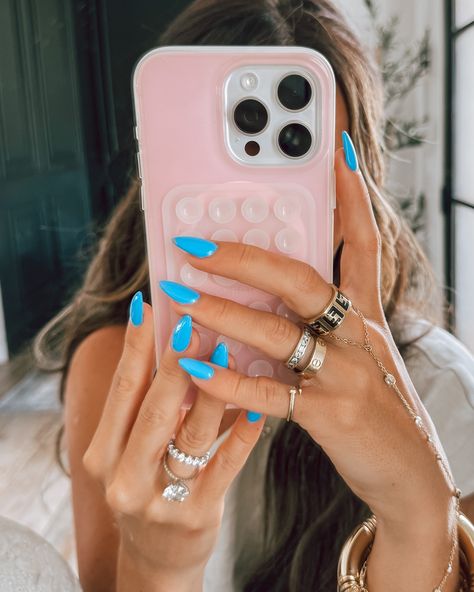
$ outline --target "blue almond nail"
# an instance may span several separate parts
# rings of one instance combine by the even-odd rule
[[[171,298],[175,301],[180,304],[191,304],[195,302],[200,298],[200,294],[194,290],[186,286],[176,282],[163,280],[159,282],[160,288]]]
[[[143,321],[143,296],[141,291],[137,291],[134,295],[132,299],[130,304],[129,315],[131,323],[135,326],[141,325]]]
[[[199,258],[203,258],[211,256],[217,249],[218,245],[211,241],[197,237],[187,236],[178,236],[173,238],[173,241],[176,246],[188,253]]]
[[[259,420],[261,418],[262,414],[263,413],[260,413],[252,411],[247,411],[246,417],[249,422],[255,422]]]
[[[228,348],[225,342],[220,342],[216,347],[213,352],[210,359],[211,362],[222,367],[227,368],[228,366]]]
[[[350,170],[357,171],[358,167],[358,161],[355,149],[351,137],[346,131],[342,131],[342,138],[345,157],[346,163]]]
[[[171,344],[173,349],[177,352],[181,352],[185,351],[188,347],[190,343],[192,334],[192,319],[190,315],[183,315],[176,325],[173,331]]]
[[[214,374],[214,369],[209,365],[199,360],[191,358],[181,358],[177,361],[183,369],[191,375],[201,379],[209,380]]]

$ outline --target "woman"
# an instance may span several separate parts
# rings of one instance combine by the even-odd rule
[[[381,96],[374,68],[345,21],[329,0],[302,1],[197,0],[173,22],[159,44],[296,45],[311,47],[325,55],[334,68],[338,85],[335,169],[337,185],[334,255],[335,282],[366,318],[373,350],[419,418],[416,425],[369,352],[336,339],[347,338],[364,344],[364,324],[353,307],[328,342],[325,363],[318,377],[305,381],[295,403],[292,422],[286,422],[289,391],[273,379],[240,377],[223,345],[218,345],[209,364],[196,362],[200,336],[191,326],[190,319],[265,351],[283,362],[290,356],[300,332],[291,321],[231,304],[205,294],[173,293],[165,283],[171,306],[182,315],[153,379],[153,336],[148,292],[143,233],[137,185],[133,185],[110,222],[82,288],[63,316],[65,424],[71,471],[79,570],[83,590],[183,590],[228,591],[334,591],[337,563],[342,545],[352,529],[373,511],[377,517],[377,533],[368,564],[367,579],[370,591],[458,590],[459,569],[455,539],[456,500],[450,480],[427,441],[428,434],[444,457],[421,398],[431,410],[459,486],[464,488],[463,509],[468,512],[474,482],[457,439],[472,448],[474,362],[464,347],[446,332],[424,320],[437,305],[429,265],[410,230],[383,192],[383,162],[380,148]],[[332,290],[309,266],[238,243],[180,243],[194,266],[246,282],[281,296],[300,318],[315,316],[330,301]],[[162,463],[169,439],[175,433],[177,447],[191,455],[202,455],[212,446],[215,455],[189,484],[190,494],[179,504],[160,495],[170,481]],[[191,379],[200,388],[194,408],[184,417],[178,409]],[[169,469],[184,478],[194,471],[168,456]],[[250,412],[223,409],[229,401]],[[130,322],[125,326],[130,302]]]

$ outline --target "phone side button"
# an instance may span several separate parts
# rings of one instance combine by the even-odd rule
[[[332,177],[332,209],[335,209],[336,207],[336,178],[335,173],[333,170]]]
[[[138,150],[136,153],[136,158],[138,173],[140,179],[143,179],[141,163],[140,153]]]

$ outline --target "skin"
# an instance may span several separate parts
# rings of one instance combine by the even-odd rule
[[[287,417],[289,387],[267,377],[250,378],[236,373],[232,358],[229,370],[213,365],[215,375],[209,380],[192,379],[177,363],[180,357],[197,357],[200,336],[195,330],[186,353],[175,353],[168,344],[155,377],[151,380],[154,362],[152,310],[145,304],[143,325],[100,329],[81,343],[72,360],[66,386],[66,433],[70,459],[79,571],[84,591],[141,590],[201,591],[204,568],[214,547],[220,527],[226,491],[246,461],[261,432],[266,415]],[[393,391],[389,391],[374,361],[367,353],[327,338],[327,355],[322,371],[310,381],[306,380],[293,417],[325,450],[346,482],[377,513],[378,529],[369,564],[368,580],[371,592],[403,590],[410,592],[431,589],[439,583],[446,567],[451,541],[449,530],[454,508],[450,488],[431,452]],[[345,238],[341,265],[341,290],[365,313],[373,347],[427,427],[432,428],[394,342],[382,310],[379,285],[380,263],[380,240],[363,177],[346,166],[340,140],[342,130],[349,128],[345,104],[339,92],[337,96],[336,162],[337,202],[334,248]],[[218,242],[217,252],[203,260],[188,255],[188,261],[199,269],[231,277],[280,296],[300,317],[312,316],[325,307],[332,291],[315,270],[302,262],[239,243]],[[203,293],[196,303],[185,306],[169,301],[178,314],[190,314],[196,322],[253,346],[283,362],[290,354],[301,332],[291,321]],[[192,494],[181,505],[163,500],[160,493],[169,481],[160,463],[170,437],[176,432],[176,445],[191,454],[204,454],[221,432],[232,426],[228,437],[196,479],[188,483]],[[336,334],[363,341],[362,322],[352,310]],[[199,386],[196,402],[187,414],[179,410],[191,379]],[[226,401],[264,414],[258,422],[248,423],[243,410],[225,410]],[[191,469],[170,458],[169,467],[184,477]],[[444,590],[455,591],[458,569],[457,562]]]

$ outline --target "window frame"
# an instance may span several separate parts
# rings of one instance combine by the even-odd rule
[[[474,19],[457,28],[455,18],[456,0],[445,0],[445,89],[445,155],[444,178],[442,200],[442,208],[445,221],[445,276],[446,298],[449,305],[446,322],[450,331],[454,332],[456,328],[456,292],[456,227],[455,223],[456,215],[456,208],[465,208],[474,209],[474,205],[456,197],[454,189],[455,128],[454,121],[454,111],[456,87],[455,82],[455,52],[457,40],[467,31],[474,27]]]

